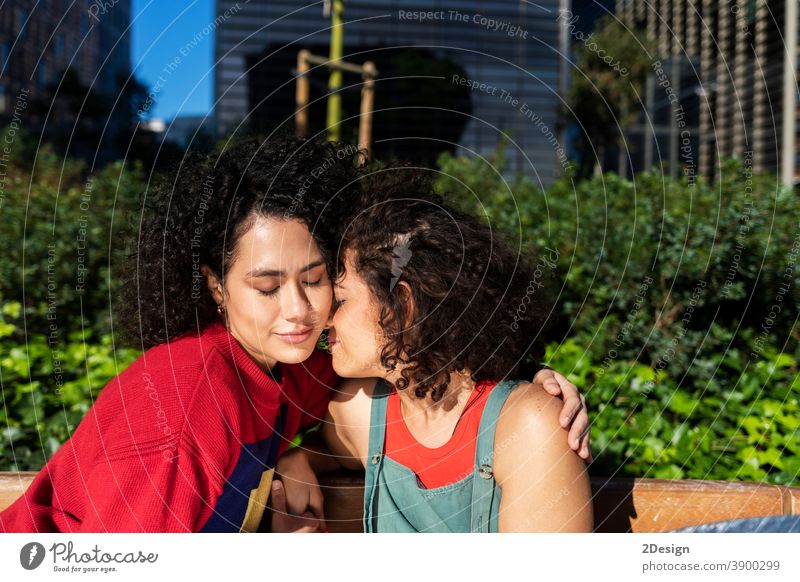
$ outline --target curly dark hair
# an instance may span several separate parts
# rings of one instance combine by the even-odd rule
[[[403,364],[397,389],[413,386],[417,397],[423,398],[429,393],[435,402],[444,396],[452,372],[470,371],[473,381],[519,376],[532,368],[532,358],[541,356],[545,326],[552,318],[551,288],[555,278],[554,261],[536,260],[533,253],[514,248],[485,221],[451,208],[435,193],[426,171],[394,164],[363,179],[362,194],[350,218],[342,224],[339,269],[343,268],[344,252],[352,251],[353,267],[365,281],[380,307],[380,325],[387,339],[381,354],[381,364],[389,370]],[[413,314],[408,318],[409,293],[413,301]]]
[[[209,155],[189,152],[174,172],[162,179],[152,192],[147,193],[136,249],[129,262],[120,313],[125,334],[130,341],[140,341],[144,349],[190,332],[197,332],[218,319],[215,303],[200,272],[200,265],[207,265],[221,280],[235,258],[237,243],[258,216],[299,220],[308,226],[328,264],[329,272],[333,273],[338,242],[336,232],[340,216],[338,209],[346,207],[358,184],[358,150],[352,146],[280,136],[261,141],[251,138]]]

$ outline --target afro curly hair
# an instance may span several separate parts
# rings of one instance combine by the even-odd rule
[[[527,376],[535,365],[533,358],[542,356],[545,331],[553,312],[552,287],[555,281],[555,264],[542,254],[540,258],[509,243],[484,221],[448,206],[442,197],[436,194],[426,172],[420,169],[395,164],[369,175],[362,182],[362,193],[349,218],[341,223],[341,245],[338,268],[342,269],[347,252],[356,271],[366,283],[380,311],[379,323],[386,339],[381,351],[381,363],[387,370],[401,368],[397,389],[412,387],[417,398],[429,394],[434,402],[442,399],[449,384],[451,373],[469,371],[473,381]]]
[[[332,273],[338,242],[335,235],[340,217],[338,209],[347,208],[358,186],[360,152],[353,146],[281,136],[262,141],[247,139],[208,156],[189,152],[173,173],[162,178],[152,192],[146,193],[136,248],[128,263],[119,312],[125,336],[145,349],[191,332],[198,332],[218,319],[215,304],[199,268],[205,264],[221,279],[236,257],[237,243],[258,216],[300,221],[308,227]]]

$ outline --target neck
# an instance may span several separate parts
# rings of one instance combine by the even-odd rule
[[[401,408],[405,424],[412,435],[418,442],[427,447],[434,448],[442,446],[449,441],[453,434],[475,384],[470,379],[468,374],[451,374],[451,380],[442,399],[435,403],[428,393],[425,398],[419,398],[414,395],[414,386],[399,392]]]
[[[398,392],[405,418],[409,418],[413,416],[425,421],[435,421],[452,416],[456,417],[460,416],[475,386],[475,382],[471,380],[469,373],[450,373],[450,381],[442,399],[434,402],[429,391],[424,398],[420,398],[415,395],[415,385],[411,383],[407,389]]]

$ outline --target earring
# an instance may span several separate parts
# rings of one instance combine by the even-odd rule
[[[217,312],[219,316],[221,316],[223,315],[225,310],[223,305],[222,304],[218,304],[217,307]]]

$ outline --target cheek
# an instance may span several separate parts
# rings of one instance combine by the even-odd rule
[[[333,326],[337,329],[337,334],[343,331],[346,333],[345,322],[345,307],[338,307],[334,313],[331,319]]]
[[[225,300],[227,313],[229,318],[235,318],[241,322],[245,321],[250,322],[254,319],[254,315],[258,312],[256,308],[258,301],[257,297],[248,289],[230,286]]]
[[[358,350],[364,343],[364,338],[361,329],[363,323],[359,318],[359,313],[354,304],[350,300],[337,309],[332,319],[333,325],[338,336],[345,340],[346,349],[351,350]]]
[[[258,291],[254,289],[247,289],[246,292],[240,293],[238,315],[259,331],[267,330],[280,314],[280,304],[277,298],[269,298],[264,296]]]
[[[356,304],[355,300],[349,300],[345,305],[338,309],[333,319],[337,332],[341,329],[343,333],[341,335],[351,335],[359,341],[351,349],[356,348],[365,353],[374,351],[372,346],[377,346],[379,337],[381,336],[377,313]]]
[[[332,289],[328,287],[315,290],[313,293],[309,294],[310,301],[315,311],[319,313],[320,317],[323,321],[327,321],[329,315],[332,307],[333,299]]]
[[[253,306],[254,310],[253,315],[253,319],[260,330],[265,332],[270,330],[275,322],[279,319],[281,311],[279,303],[276,301],[262,301],[253,301]]]

